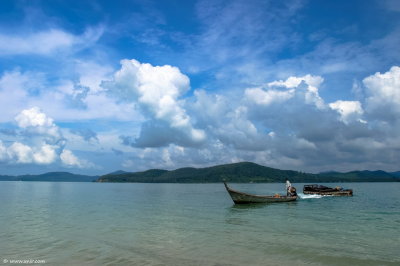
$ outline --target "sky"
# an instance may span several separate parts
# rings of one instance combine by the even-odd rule
[[[0,174],[33,174],[58,171],[97,175],[119,170],[140,171],[152,168],[173,169],[184,167],[205,167],[220,164],[249,161],[270,167],[316,173],[326,171],[376,170],[400,171],[400,0],[302,0],[272,1],[264,0],[131,1],[1,0],[0,5]]]

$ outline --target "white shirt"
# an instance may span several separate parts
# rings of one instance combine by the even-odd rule
[[[291,186],[291,184],[289,180],[287,180],[286,183],[286,190],[288,190]]]

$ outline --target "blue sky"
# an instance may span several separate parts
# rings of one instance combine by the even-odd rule
[[[344,171],[363,169],[397,170],[400,156],[400,38],[400,2],[395,0],[343,1],[233,1],[60,1],[4,1],[0,5],[0,174],[42,173],[49,171],[66,171],[89,174],[101,174],[117,170],[136,171],[152,168],[173,169],[186,166],[200,167],[242,161],[252,161],[266,166],[312,172],[333,170]]]

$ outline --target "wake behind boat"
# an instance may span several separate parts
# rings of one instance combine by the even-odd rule
[[[235,204],[240,204],[261,203],[269,203],[284,202],[288,202],[297,200],[297,195],[295,196],[285,196],[277,194],[273,196],[267,196],[250,194],[238,191],[232,189],[224,182],[225,187],[232,199]]]

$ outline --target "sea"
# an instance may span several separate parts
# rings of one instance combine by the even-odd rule
[[[234,205],[222,183],[204,184],[164,184],[116,183],[9,182],[0,182],[0,264],[7,265],[21,264],[30,265],[184,265],[394,265],[400,265],[400,183],[331,183],[327,185],[354,189],[354,197],[310,196],[299,193],[300,198],[296,202],[246,205]],[[284,193],[285,184],[270,183],[258,184],[232,184],[231,187],[237,190],[260,194]],[[292,184],[301,192],[304,184]]]

